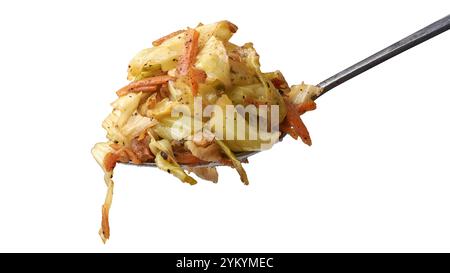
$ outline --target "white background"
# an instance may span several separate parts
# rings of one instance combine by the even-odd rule
[[[192,187],[156,169],[120,166],[116,169],[114,202],[110,214],[111,240],[104,246],[97,234],[101,217],[101,207],[106,191],[102,172],[90,154],[91,147],[106,137],[100,123],[111,110],[109,103],[115,99],[114,91],[126,83],[126,67],[132,56],[157,38],[180,28],[227,19],[238,25],[239,29],[232,41],[239,44],[252,40],[260,54],[263,71],[282,70],[290,84],[305,82],[315,84],[359,60],[448,14],[450,10],[449,1],[233,1],[221,1],[32,1],[2,1],[0,5],[1,145],[0,164],[0,251],[54,251],[233,252],[238,251],[277,252],[450,251],[450,125],[448,121],[450,96],[450,32],[445,33],[403,54],[340,86],[318,100],[318,109],[303,116],[313,139],[312,147],[287,139],[270,150],[251,159],[246,168],[250,181],[250,186],[243,186],[234,170],[221,167],[219,184],[203,181]]]

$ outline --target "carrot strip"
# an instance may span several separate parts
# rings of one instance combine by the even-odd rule
[[[278,89],[286,88],[289,86],[285,83],[287,82],[283,79],[277,78],[273,78],[275,79],[271,79],[272,84]]]
[[[170,80],[172,80],[175,78],[174,77],[167,75],[160,75],[148,78],[147,78],[134,82],[130,83],[128,86],[131,88],[139,87],[144,86],[154,85],[158,85],[166,83]]]
[[[175,161],[180,164],[196,164],[205,162],[200,159],[196,157],[192,154],[187,152],[182,152],[184,153],[176,153],[175,156]]]
[[[131,92],[151,92],[156,91],[157,87],[157,85],[160,85],[169,81],[170,80],[174,79],[173,77],[166,75],[158,75],[160,76],[156,76],[148,78],[147,78],[134,82],[133,82],[122,88],[117,91],[116,93],[118,96],[122,96],[127,94]]]
[[[123,148],[123,150],[134,164],[140,164],[142,163],[134,152],[129,148]]]
[[[128,157],[125,152],[122,151],[122,152],[118,160],[118,162],[125,163],[129,163],[130,159]]]
[[[316,109],[316,103],[313,101],[307,101],[303,103],[298,105],[291,104],[290,102],[287,102],[288,108],[288,112],[291,112],[290,116],[285,119],[280,125],[280,130],[285,133],[289,134],[292,138],[297,139],[300,135],[302,139],[306,144],[311,145],[311,140],[308,131],[300,117],[296,118],[296,116],[300,116],[306,112],[311,111]]]
[[[183,54],[182,55],[179,60],[179,63],[177,69],[178,74],[184,76],[188,75],[188,73],[190,69],[193,65],[198,52],[198,47],[199,33],[194,29],[188,29],[186,32],[186,40]]]
[[[159,101],[170,96],[170,92],[167,84],[162,84],[160,89],[159,89],[157,94],[158,98],[157,101]]]
[[[101,230],[102,234],[103,232],[103,237],[101,238],[105,238],[104,243],[108,238],[109,240],[110,235],[109,216],[109,205],[104,204],[103,206],[102,204],[102,213]]]
[[[286,100],[287,112],[287,116],[286,114],[287,121],[295,131],[297,135],[301,138],[304,143],[310,146],[312,143],[309,133],[305,125],[301,119],[300,114],[294,105]]]
[[[109,152],[105,157],[103,163],[107,172],[111,172],[114,168],[115,167],[117,162],[119,158],[119,156],[115,153]]]
[[[204,83],[206,81],[207,75],[205,71],[199,69],[193,68],[191,74],[192,72],[192,78],[199,83]]]
[[[194,29],[188,29],[186,32],[186,40],[183,54],[180,58],[177,68],[177,73],[181,76],[187,76],[189,81],[191,85],[192,91],[194,96],[197,95],[199,83],[206,79],[206,75],[203,71],[203,73],[196,69],[194,67],[195,60],[198,53],[198,49],[199,33]]]
[[[149,93],[155,92],[158,88],[157,86],[145,86],[137,88],[130,90],[120,90],[115,93],[119,96],[119,97],[124,96],[130,93],[148,92]]]
[[[298,111],[300,115],[305,113],[306,112],[311,111],[316,109],[316,104],[315,102],[311,100],[312,101],[307,101],[303,103],[298,105],[297,110]]]
[[[186,31],[184,30],[180,30],[173,32],[154,41],[152,43],[153,46],[158,46],[160,45],[167,40],[176,36]]]
[[[282,123],[280,125],[280,130],[285,133],[289,134],[293,139],[297,140],[299,136],[297,134],[293,128],[292,129],[291,125],[286,122],[287,120],[287,119]]]
[[[199,84],[205,82],[207,76],[205,72],[202,70],[197,69],[192,67],[189,71],[188,76],[192,89],[193,95],[195,96],[198,94]]]

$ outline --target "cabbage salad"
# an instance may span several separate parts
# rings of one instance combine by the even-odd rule
[[[259,56],[250,42],[240,46],[231,43],[230,39],[237,30],[235,25],[226,21],[179,30],[152,42],[153,47],[142,50],[132,59],[128,66],[128,79],[130,83],[116,91],[118,97],[111,105],[113,109],[102,125],[107,133],[107,141],[96,144],[92,150],[92,154],[105,173],[104,179],[107,186],[107,194],[102,210],[100,235],[104,243],[110,237],[109,216],[113,193],[113,171],[117,162],[141,165],[152,164],[191,186],[198,182],[191,174],[203,179],[218,182],[218,173],[216,167],[211,167],[211,163],[228,166],[236,169],[242,182],[247,185],[248,181],[247,175],[236,155],[242,152],[258,151],[268,149],[283,136],[288,134],[295,139],[299,139],[311,146],[311,138],[299,115],[316,108],[313,98],[321,92],[320,88],[310,85],[302,84],[289,87],[280,71],[264,73],[260,69]]]

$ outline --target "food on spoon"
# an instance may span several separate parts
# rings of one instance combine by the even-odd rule
[[[278,141],[281,134],[288,134],[295,139],[300,138],[306,145],[311,145],[311,138],[300,116],[308,111],[314,110],[316,106],[312,99],[321,91],[318,87],[302,84],[289,87],[280,71],[264,73],[260,70],[259,56],[250,42],[240,47],[228,41],[237,30],[235,25],[226,20],[215,23],[177,31],[154,41],[153,47],[142,50],[131,61],[128,67],[128,79],[132,82],[116,91],[118,98],[112,103],[113,111],[104,121],[102,125],[107,132],[107,142],[97,143],[92,150],[92,154],[105,173],[104,179],[108,189],[102,212],[100,235],[104,243],[110,237],[109,216],[114,186],[113,171],[117,162],[138,164],[155,163],[158,168],[176,177],[187,184],[193,185],[198,182],[185,171],[191,172],[204,179],[218,182],[218,174],[216,168],[195,165],[215,162],[235,168],[244,184],[248,184],[247,174],[235,154],[241,152],[256,151],[269,148]],[[195,111],[199,107],[205,111]],[[208,106],[210,111],[206,114]]]

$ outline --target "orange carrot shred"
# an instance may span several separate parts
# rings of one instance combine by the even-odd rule
[[[197,69],[192,67],[189,71],[188,76],[191,86],[193,95],[195,96],[198,94],[199,84],[205,82],[207,76],[205,72],[202,70]]]
[[[196,157],[191,153],[185,152],[181,153],[176,153],[175,155],[175,159],[177,163],[182,164],[195,164],[205,162],[200,159]]]
[[[184,30],[180,30],[173,32],[154,41],[152,43],[153,46],[158,46],[160,45],[167,40],[176,36],[186,31]]]
[[[135,164],[140,164],[142,163],[134,152],[129,148],[123,148],[124,152],[127,154],[131,161]]]
[[[198,48],[199,34],[195,29],[188,29],[186,32],[186,40],[183,54],[180,58],[177,68],[177,73],[181,76],[187,76],[192,89],[193,95],[197,95],[198,87],[199,83],[203,82],[206,78],[206,73],[200,70],[195,69],[194,66],[195,60],[198,52]]]
[[[118,96],[122,96],[127,94],[131,92],[153,92],[157,90],[157,86],[165,83],[169,81],[170,80],[174,79],[173,77],[166,75],[158,75],[160,76],[156,76],[148,78],[147,78],[134,82],[133,82],[122,88],[117,91],[116,93]]]
[[[144,87],[140,87],[130,90],[120,90],[115,93],[119,96],[119,97],[124,96],[130,93],[134,93],[145,92],[151,93],[155,92],[158,88],[157,86],[142,86]]]
[[[191,71],[191,77],[198,83],[204,83],[206,81],[207,75],[205,71],[196,68],[192,68]]]
[[[199,33],[194,29],[188,29],[186,32],[186,40],[183,54],[180,58],[179,63],[177,69],[178,74],[184,76],[188,75],[188,73],[190,69],[193,65],[198,52],[198,47]]]
[[[286,115],[287,120],[296,133],[301,138],[304,143],[310,146],[312,143],[309,133],[305,125],[301,119],[300,114],[296,108],[294,104],[291,103],[286,100],[287,112],[287,117]]]
[[[316,109],[316,104],[315,102],[311,100],[312,101],[307,101],[303,103],[298,105],[297,110],[298,111],[300,115],[305,113],[306,112],[311,111]]]
[[[298,135],[288,122],[286,122],[287,120],[286,118],[284,122],[280,124],[280,131],[281,131],[290,135],[293,139],[297,140],[298,139]]]
[[[104,205],[102,207],[102,218],[101,225],[102,229],[101,230],[105,239],[109,239],[110,235],[109,216],[109,210],[108,206]]]
[[[170,96],[170,92],[167,84],[162,84],[161,87],[158,92],[158,97],[159,95],[158,101]]]
[[[285,79],[275,78],[273,79],[271,79],[272,84],[278,89],[287,88],[288,86],[284,80]]]
[[[117,161],[118,161],[119,157],[116,153],[109,152],[105,157],[103,163],[105,167],[105,170],[108,172],[112,171],[116,165]]]

